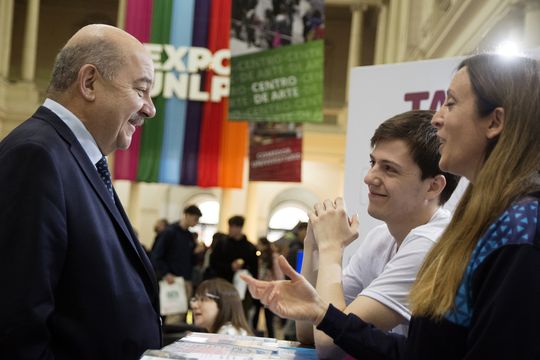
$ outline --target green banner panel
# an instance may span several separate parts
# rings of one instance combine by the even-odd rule
[[[252,54],[233,57],[231,61],[231,80],[229,100],[229,120],[236,120],[288,122],[323,122],[323,88],[324,44],[323,40],[305,42],[304,44],[286,46]]]

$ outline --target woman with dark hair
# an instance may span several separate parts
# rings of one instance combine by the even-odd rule
[[[280,257],[280,265],[292,281],[262,282],[246,277],[252,293],[279,315],[290,318],[309,321],[334,339],[335,343],[353,356],[365,359],[538,359],[540,355],[540,254],[540,234],[538,230],[540,185],[540,79],[538,61],[523,57],[505,57],[493,54],[479,54],[463,60],[448,87],[446,102],[431,120],[440,139],[440,169],[468,178],[470,184],[455,211],[452,221],[426,258],[411,292],[412,317],[407,338],[381,331],[352,314],[345,314],[323,301],[305,279],[291,268]],[[317,229],[316,217],[321,214],[309,214],[320,250],[322,244],[327,252],[332,242],[340,246],[342,236],[349,236],[346,223],[337,228]],[[325,207],[320,212],[332,211],[332,204]]]
[[[232,335],[252,335],[251,330],[246,320],[243,309],[240,297],[235,287],[224,279],[216,278],[203,281],[198,287],[194,296],[190,301],[195,325],[199,327],[205,328],[208,332]]]

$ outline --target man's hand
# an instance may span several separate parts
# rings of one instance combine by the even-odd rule
[[[175,281],[175,276],[173,274],[169,273],[164,276],[164,280],[169,284],[173,284]]]
[[[327,310],[328,306],[319,296],[311,284],[301,275],[294,270],[283,256],[280,256],[278,260],[279,266],[285,275],[292,280],[266,281],[257,280],[250,276],[244,275],[239,275],[247,283],[251,294],[254,298],[258,299],[273,312],[282,317],[297,320],[308,321],[316,325],[322,320]]]
[[[245,262],[243,259],[239,258],[237,259],[235,259],[231,264],[231,269],[235,272],[243,268]]]
[[[199,254],[203,253],[206,249],[205,244],[202,242],[198,242],[193,252],[195,253],[193,254]]]
[[[313,231],[314,237],[320,251],[331,250],[341,250],[358,237],[358,218],[356,215],[349,219],[345,211],[343,199],[338,197],[335,201],[326,200],[322,203],[317,203],[314,207],[314,211],[309,213],[309,223]]]

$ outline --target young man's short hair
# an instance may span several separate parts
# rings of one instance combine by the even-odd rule
[[[402,140],[408,145],[412,159],[420,167],[422,180],[440,174],[444,175],[446,179],[446,185],[440,196],[440,203],[443,204],[448,200],[455,189],[459,180],[459,176],[443,172],[438,166],[440,158],[439,147],[440,143],[436,135],[437,129],[431,125],[431,120],[435,112],[430,110],[414,110],[399,114],[385,121],[376,129],[371,141],[372,148],[379,142],[393,140]]]
[[[239,215],[234,215],[236,216],[232,216],[228,221],[228,225],[230,226],[243,227],[244,225],[245,219],[244,217]]]
[[[202,216],[202,213],[200,209],[195,205],[188,205],[184,210],[184,214],[189,215],[194,215],[200,217]]]

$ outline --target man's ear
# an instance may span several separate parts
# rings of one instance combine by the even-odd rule
[[[78,89],[83,98],[88,101],[94,101],[96,96],[95,91],[95,84],[99,75],[95,65],[89,64],[84,64],[79,71],[77,81]]]
[[[430,179],[429,187],[427,195],[430,200],[438,198],[444,189],[446,185],[446,179],[443,174],[439,174]]]
[[[488,127],[486,131],[486,137],[491,140],[499,136],[503,129],[504,128],[505,116],[504,108],[500,107],[496,107],[489,116],[489,122]]]

